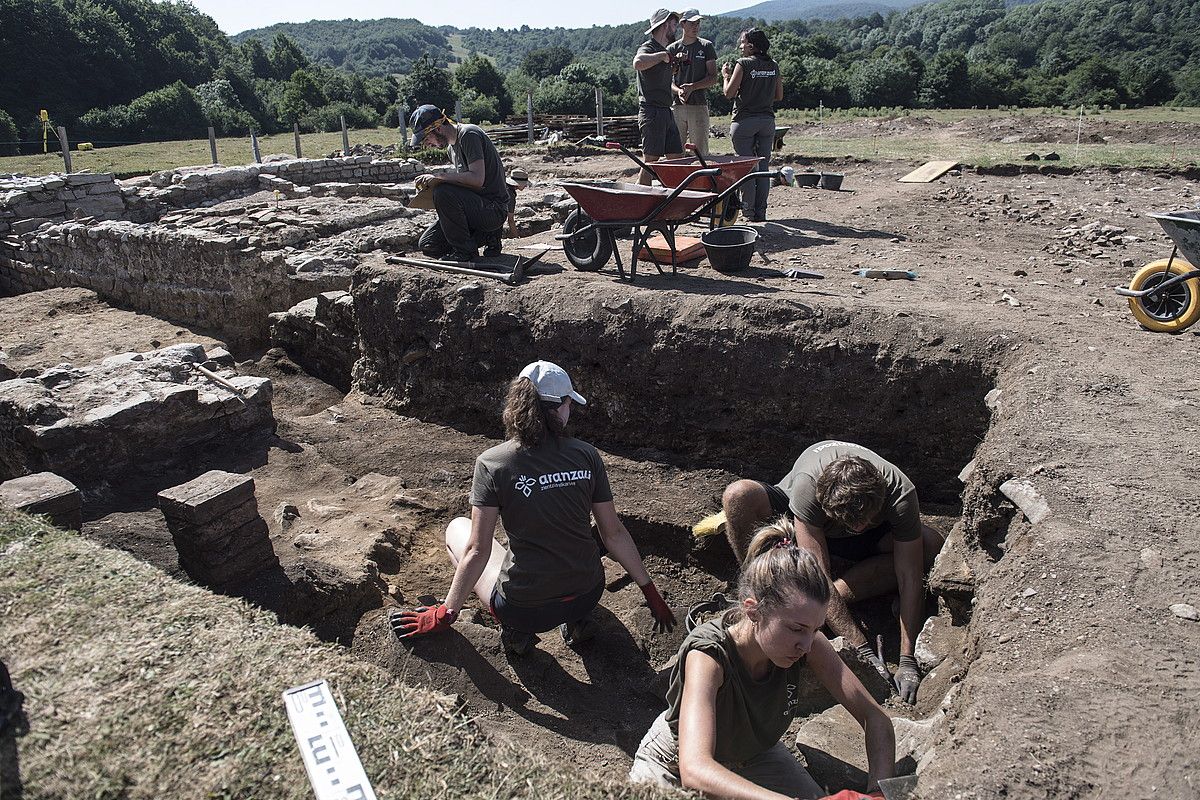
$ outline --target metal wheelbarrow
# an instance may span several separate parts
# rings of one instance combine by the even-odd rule
[[[1127,298],[1133,315],[1142,326],[1152,331],[1178,333],[1184,331],[1200,318],[1200,270],[1193,265],[1200,264],[1200,211],[1185,211],[1162,215],[1149,215],[1159,223],[1174,245],[1170,257],[1156,260],[1142,267],[1133,277],[1128,288],[1115,288],[1117,294]]]

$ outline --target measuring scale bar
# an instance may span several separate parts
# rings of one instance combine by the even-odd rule
[[[348,733],[327,682],[322,680],[287,690],[282,695],[293,732],[300,750],[309,779],[318,800],[376,800],[375,794]]]

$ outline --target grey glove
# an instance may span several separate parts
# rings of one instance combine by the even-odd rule
[[[921,675],[915,658],[910,655],[901,655],[897,671],[894,680],[895,686],[901,700],[907,703],[914,704],[917,697],[917,693],[921,680]]]
[[[886,682],[890,685],[892,684],[892,676],[886,664],[871,647],[868,643],[856,646],[856,650],[861,659],[874,668]]]

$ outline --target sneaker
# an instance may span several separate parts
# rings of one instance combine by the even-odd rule
[[[501,641],[504,651],[517,656],[525,656],[530,652],[537,640],[536,635],[513,630],[501,627]]]
[[[469,251],[454,250],[447,258],[447,260],[469,263],[478,260],[479,255],[477,250]]]
[[[559,631],[567,646],[574,648],[594,638],[598,630],[598,624],[589,616],[572,623],[564,623],[559,626]]]
[[[484,258],[494,258],[502,255],[502,246],[498,243],[492,243],[485,247],[482,254]]]

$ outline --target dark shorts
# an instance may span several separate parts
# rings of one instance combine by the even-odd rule
[[[638,124],[644,154],[648,157],[657,157],[668,154],[683,154],[683,144],[671,109],[644,105],[639,105]]]
[[[827,537],[826,541],[829,555],[856,562],[864,560],[879,553],[878,545],[880,540],[891,531],[891,523],[886,521],[855,535],[843,537]],[[773,514],[794,519],[787,494],[778,486],[759,482],[767,493]]]
[[[596,587],[584,594],[574,596],[538,606],[520,606],[508,603],[498,590],[494,589],[490,601],[492,614],[505,628],[524,633],[540,633],[551,630],[564,623],[576,622],[584,617],[597,606],[605,587],[602,580]]]

